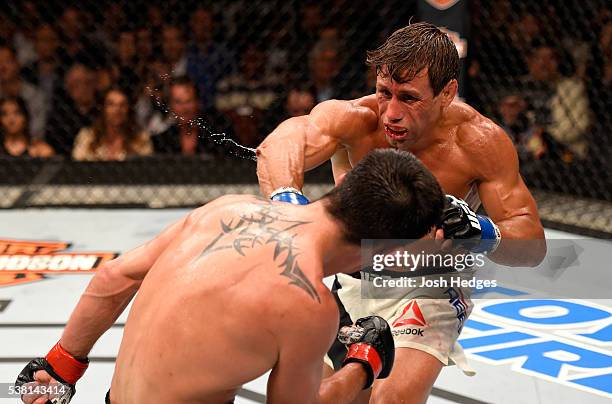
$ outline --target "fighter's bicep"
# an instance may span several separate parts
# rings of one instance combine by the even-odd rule
[[[330,159],[338,149],[374,130],[378,123],[378,118],[375,112],[366,107],[356,105],[350,101],[330,100],[317,105],[308,116],[308,129],[306,133],[307,146],[306,151],[306,160],[312,159],[313,155],[318,154],[318,157],[324,156],[324,160]],[[317,161],[322,162],[320,157]],[[311,168],[307,163],[307,168]]]

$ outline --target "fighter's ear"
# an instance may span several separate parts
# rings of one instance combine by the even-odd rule
[[[441,107],[446,108],[454,100],[457,94],[458,90],[458,83],[456,79],[451,79],[445,86],[442,90],[439,95],[441,98]]]

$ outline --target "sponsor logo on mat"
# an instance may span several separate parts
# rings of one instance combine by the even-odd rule
[[[612,398],[612,311],[607,307],[585,301],[548,299],[518,299],[516,300],[491,300],[477,306],[465,326],[459,341],[470,358],[493,365],[509,366],[514,371],[606,397]]]
[[[114,252],[84,252],[64,251],[70,248],[71,243],[65,242],[32,241],[8,239],[0,239],[0,286],[11,286],[35,281],[43,279],[49,274],[80,274],[93,272],[104,263],[119,255]]]

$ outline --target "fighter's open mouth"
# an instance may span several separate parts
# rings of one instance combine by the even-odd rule
[[[393,128],[389,126],[385,125],[384,127],[386,135],[387,135],[394,139],[403,139],[407,137],[408,135],[408,130],[404,128]]]

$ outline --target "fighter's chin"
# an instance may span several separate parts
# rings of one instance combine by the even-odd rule
[[[391,135],[384,133],[387,141],[391,147],[402,150],[403,149],[407,149],[416,142],[416,137],[409,135],[400,137]]]

